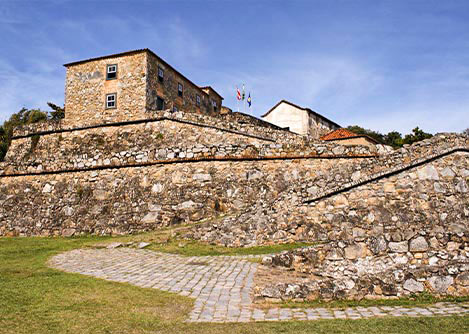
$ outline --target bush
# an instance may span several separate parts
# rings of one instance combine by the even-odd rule
[[[392,131],[384,135],[378,132],[360,127],[360,126],[355,125],[353,126],[348,126],[347,129],[357,134],[366,135],[374,139],[380,143],[391,146],[395,148],[401,147],[405,144],[411,144],[432,137],[433,135],[423,131],[418,127],[414,128],[411,134],[407,134],[403,139],[401,133],[396,131]]]
[[[3,161],[9,147],[14,128],[23,125],[31,124],[40,122],[48,120],[48,113],[40,110],[41,109],[32,109],[22,108],[19,112],[14,114],[6,121],[4,123],[2,127],[0,127],[0,161]]]

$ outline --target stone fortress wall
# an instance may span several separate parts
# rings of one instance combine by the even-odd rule
[[[296,178],[291,182],[289,188],[271,202],[266,202],[261,199],[254,205],[247,210],[236,215],[225,219],[213,226],[209,224],[197,226],[191,237],[228,246],[254,246],[275,242],[314,241],[317,236],[316,232],[310,230],[308,221],[321,205],[330,198],[341,198],[348,192],[363,186],[386,179],[395,175],[404,175],[409,169],[430,164],[435,160],[463,151],[467,151],[469,147],[469,137],[447,134],[441,134],[432,138],[392,152],[385,152],[374,158],[360,159],[354,159],[353,164],[349,166],[341,165],[331,168],[327,166],[309,170],[305,173],[295,172]],[[331,149],[338,155],[349,146],[338,146]],[[325,210],[332,210],[328,206]],[[337,219],[342,223],[341,217]]]
[[[469,295],[469,151],[461,151],[446,156],[424,165],[390,177],[364,185],[321,201],[306,209],[307,221],[304,225],[310,228],[310,239],[321,243],[316,246],[265,258],[264,263],[277,267],[292,269],[307,276],[301,279],[291,278],[283,282],[258,286],[258,296],[270,298],[349,298],[406,296],[426,291],[440,295]]]
[[[431,139],[394,151],[387,151],[381,147],[345,146],[336,143],[316,142],[240,113],[222,115],[146,111],[133,120],[101,123],[92,119],[74,126],[66,122],[50,122],[17,129],[5,161],[0,164],[0,235],[35,235],[120,234],[147,231],[166,226],[196,223],[186,237],[229,246],[249,246],[296,241],[318,242],[317,246],[272,257],[264,263],[295,270],[305,277],[280,284],[258,285],[259,297],[302,298],[360,298],[364,296],[398,296],[426,290],[441,294],[468,294],[469,220],[468,186],[469,182],[469,137],[450,134],[440,134]]]
[[[375,156],[375,151],[369,148],[357,146],[343,149],[338,152],[333,151],[335,145],[325,144],[309,144],[301,137],[284,130],[269,127],[262,129],[258,126],[230,121],[229,115],[218,118],[205,115],[197,115],[197,122],[192,121],[195,114],[183,113],[176,114],[165,112],[161,117],[142,120],[137,123],[111,124],[88,128],[66,128],[52,122],[51,127],[41,124],[37,128],[29,127],[15,131],[12,143],[4,162],[0,167],[0,175],[16,175],[48,173],[117,167],[145,165],[176,161],[199,161],[205,159],[227,160],[290,157],[296,158],[307,157],[324,157],[328,155],[341,156]]]
[[[374,159],[361,159],[349,170],[347,165],[339,165],[326,177],[323,169],[309,180],[303,177],[304,186],[293,187],[273,200],[263,199],[243,212],[213,224],[203,224],[194,228],[188,237],[230,246],[248,246],[297,241],[317,243],[319,245],[264,258],[265,264],[295,272],[282,282],[270,283],[262,282],[257,285],[258,298],[291,299],[390,298],[418,293],[425,291],[441,295],[469,295],[469,137],[441,134],[431,139]],[[316,193],[318,185],[325,189],[320,194]],[[279,277],[286,274],[280,270]]]
[[[215,117],[197,114],[165,112],[159,120],[153,118],[134,124],[107,124],[99,127],[73,129],[54,123],[18,129],[5,160],[0,166],[1,235],[65,235],[85,233],[116,234],[150,230],[163,226],[196,222],[222,215],[231,215],[247,208],[256,202],[259,196],[272,200],[288,187],[289,169],[298,168],[306,170],[321,168],[326,163],[330,169],[335,164],[352,165],[356,160],[375,158],[376,153],[366,147],[348,147],[335,154],[335,146],[327,144],[309,144],[301,137],[275,127],[262,128],[249,117],[239,114]],[[21,212],[14,209],[22,206]]]

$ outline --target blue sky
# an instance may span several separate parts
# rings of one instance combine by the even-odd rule
[[[62,1],[0,1],[0,121],[22,107],[47,109],[46,101],[63,103],[65,69],[61,64],[87,58],[147,47],[151,49],[199,85],[211,85],[225,97],[224,104],[236,110],[235,87],[244,83],[253,100],[252,112],[258,117],[280,100],[286,99],[303,106],[307,106],[344,126],[355,124],[383,132],[394,130],[406,133],[417,125],[429,132],[460,131],[469,127],[469,1],[431,0],[381,1],[377,0],[271,1],[263,0],[239,1],[177,1]]]

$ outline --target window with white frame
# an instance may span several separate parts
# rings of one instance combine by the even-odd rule
[[[107,94],[106,97],[106,109],[111,109],[116,108],[117,102],[116,93],[111,93],[113,94]]]
[[[111,65],[107,65],[106,76],[106,80],[112,80],[117,78],[117,64],[113,64]]]
[[[178,83],[178,96],[182,97],[183,95],[183,85],[180,83]]]
[[[158,65],[158,78],[159,82],[163,82],[164,80],[164,70],[160,67]]]

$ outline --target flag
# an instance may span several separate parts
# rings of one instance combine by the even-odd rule
[[[245,88],[243,83],[242,94],[242,100],[246,99],[245,98]]]
[[[237,100],[241,100],[241,93],[238,87],[237,88]]]
[[[247,99],[247,102],[249,106],[250,109],[251,105],[251,100],[250,91]]]

